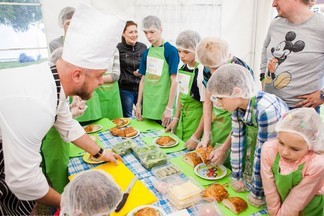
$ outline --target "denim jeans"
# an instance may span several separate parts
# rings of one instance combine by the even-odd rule
[[[138,92],[131,91],[120,89],[120,94],[123,111],[123,116],[126,117],[132,117],[133,104],[137,104]]]

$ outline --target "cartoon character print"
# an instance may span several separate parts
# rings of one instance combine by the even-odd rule
[[[279,43],[276,47],[272,47],[271,49],[271,53],[273,57],[273,58],[269,60],[268,65],[268,71],[265,78],[265,84],[269,84],[273,83],[274,88],[277,89],[281,89],[287,86],[290,82],[292,78],[291,74],[287,71],[283,72],[278,75],[275,74],[276,70],[287,58],[291,53],[292,52],[299,52],[303,50],[305,46],[305,45],[304,41],[300,40],[293,42],[294,41],[296,37],[296,33],[293,31],[288,31],[285,37],[285,40]]]

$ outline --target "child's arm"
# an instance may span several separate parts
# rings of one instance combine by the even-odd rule
[[[172,74],[170,75],[171,81],[171,85],[170,89],[168,102],[164,112],[162,116],[162,126],[168,126],[170,123],[172,116],[173,113],[172,113],[175,96],[177,91],[177,87],[176,74]]]
[[[262,182],[266,199],[267,206],[269,214],[270,215],[276,215],[279,210],[281,206],[281,201],[280,196],[277,190],[272,169],[273,163],[278,152],[275,146],[276,146],[277,140],[272,140],[274,141],[269,141],[264,144],[262,148],[261,155],[261,172]]]
[[[203,104],[203,132],[204,130],[203,136],[200,143],[198,144],[197,148],[202,147],[200,146],[206,147],[209,142],[210,142],[211,136],[211,127],[212,109],[212,103],[210,99],[211,94],[210,93],[206,88],[205,95],[205,100]]]
[[[180,92],[177,97],[177,103],[175,116],[173,117],[171,122],[167,127],[165,130],[165,132],[170,132],[168,131],[175,132],[176,129],[180,118],[181,112],[181,108],[180,110],[181,105],[180,96]]]

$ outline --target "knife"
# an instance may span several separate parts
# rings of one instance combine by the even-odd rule
[[[118,205],[117,206],[115,210],[115,212],[119,212],[123,207],[125,204],[127,200],[131,189],[132,189],[136,182],[138,178],[136,177],[138,176],[134,176],[134,177],[128,186],[124,194],[123,195],[122,199]]]

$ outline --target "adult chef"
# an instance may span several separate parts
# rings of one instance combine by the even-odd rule
[[[85,100],[90,98],[94,89],[103,83],[102,76],[107,69],[109,60],[124,26],[125,22],[115,17],[104,14],[86,5],[81,5],[76,10],[66,35],[62,58],[57,61],[55,66],[50,68],[47,62],[37,65],[11,69],[0,70],[0,134],[1,138],[0,155],[0,205],[0,215],[25,215],[29,214],[36,202],[51,206],[60,207],[61,196],[49,186],[39,166],[41,161],[40,148],[42,139],[53,125],[65,141],[70,141],[100,160],[115,162],[120,156],[111,152],[107,152],[100,148],[85,132],[78,122],[73,119],[66,100],[67,96],[77,95]]]

